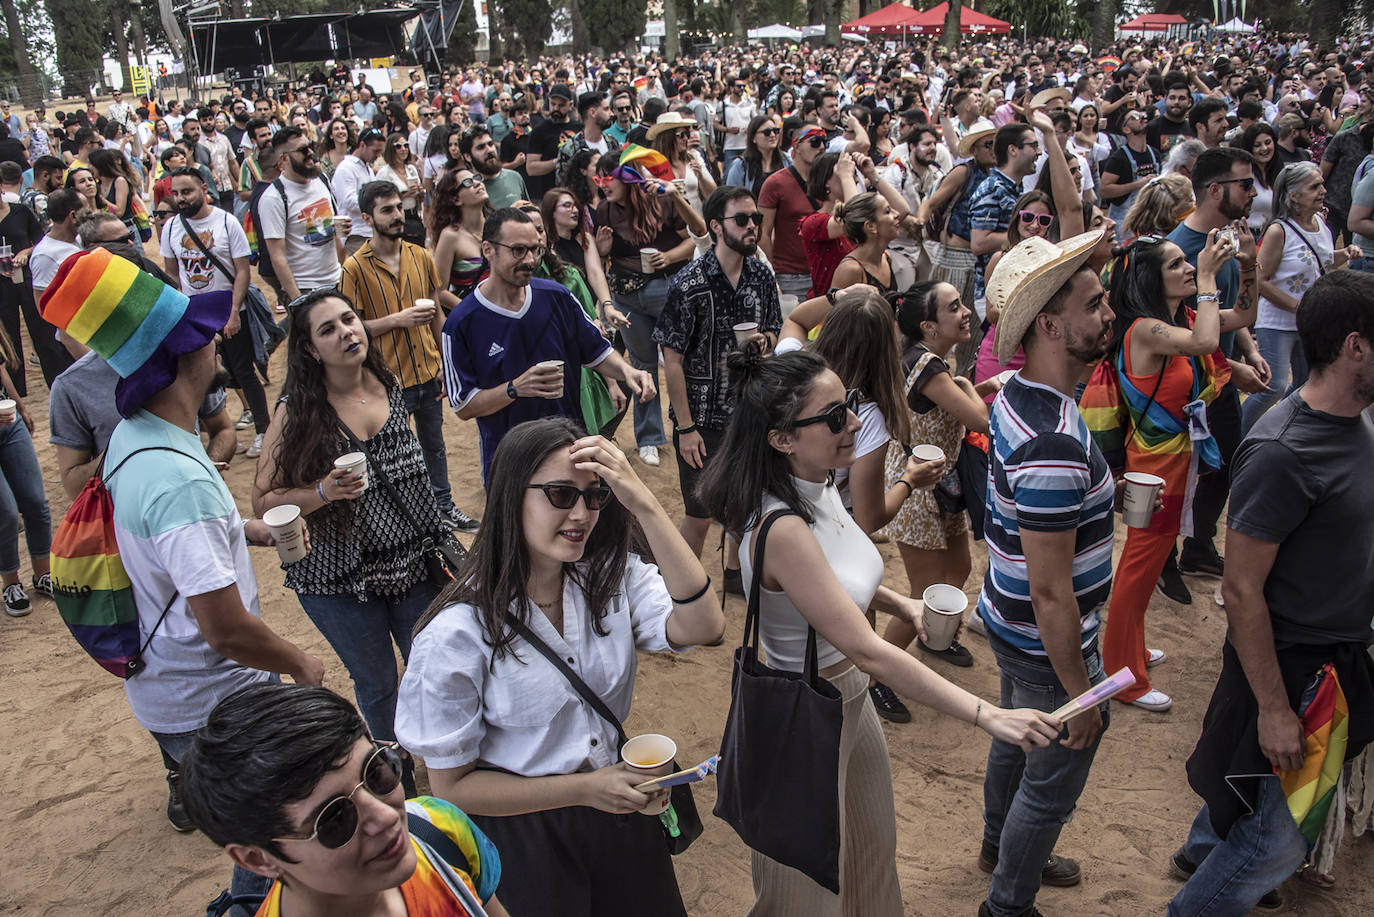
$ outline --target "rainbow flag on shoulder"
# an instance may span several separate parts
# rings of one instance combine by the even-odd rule
[[[1348,740],[1348,706],[1334,667],[1329,663],[1323,666],[1304,696],[1299,715],[1303,725],[1306,743],[1302,768],[1294,771],[1277,770],[1292,816],[1310,848],[1315,844],[1326,822],[1342,772]]]

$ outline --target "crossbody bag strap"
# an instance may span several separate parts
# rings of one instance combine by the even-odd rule
[[[623,746],[628,740],[620,721],[604,702],[601,697],[594,692],[567,662],[561,657],[527,625],[508,610],[506,613],[507,621],[515,632],[519,635],[561,672],[574,690],[594,711],[615,728],[619,746]]]
[[[820,203],[810,196],[806,184],[794,166],[788,165],[787,170],[796,182],[801,191],[813,208],[814,211],[820,211]]]
[[[365,443],[360,439],[340,420],[339,425],[350,441],[351,445],[366,456],[370,471],[382,486],[392,503],[417,533],[425,531],[408,507],[382,467],[375,459]],[[425,545],[433,545],[433,539],[431,535],[424,535]]]
[[[471,876],[471,865],[465,855],[454,840],[426,818],[408,811],[407,816],[407,825],[410,834],[424,841],[450,866]]]
[[[1320,276],[1325,276],[1326,270],[1319,254],[1301,229],[1287,219],[1283,219],[1278,222],[1284,225],[1286,229],[1291,229],[1298,237],[1313,256],[1318,271]]]
[[[228,270],[225,266],[205,245],[193,229],[184,213],[180,213],[179,217],[185,234],[192,239],[200,250],[231,283],[235,282],[236,274]]]

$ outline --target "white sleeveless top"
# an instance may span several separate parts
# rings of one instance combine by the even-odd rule
[[[1291,219],[1281,224],[1285,240],[1280,262],[1271,280],[1273,284],[1297,300],[1329,269],[1333,258],[1334,244],[1331,231],[1318,216],[1318,229],[1314,232],[1308,232]],[[1273,330],[1296,331],[1296,315],[1262,296],[1259,300],[1256,327]],[[1320,269],[1316,257],[1321,259]]]
[[[847,512],[834,485],[816,483],[792,478],[798,490],[811,509],[814,520],[810,527],[837,579],[861,611],[866,610],[883,578],[883,560],[877,549]],[[785,593],[760,588],[760,640],[769,667],[798,673],[803,670],[808,624]],[[742,538],[740,558],[746,597],[754,574],[753,568],[753,529]],[[818,633],[818,668],[823,669],[842,660],[843,654]],[[761,520],[775,510],[786,507],[783,502],[770,494],[765,496]]]

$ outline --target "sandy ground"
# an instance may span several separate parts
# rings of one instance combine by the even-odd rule
[[[0,715],[5,783],[0,819],[9,852],[0,868],[0,913],[55,915],[115,914],[198,915],[229,878],[230,861],[203,835],[177,835],[163,815],[167,791],[155,742],[134,722],[119,682],[79,651],[49,601],[35,598],[33,614],[21,619],[0,618]],[[1167,650],[1171,660],[1155,671],[1155,684],[1176,698],[1172,712],[1161,715],[1117,705],[1075,819],[1066,827],[1057,850],[1081,861],[1085,882],[1075,889],[1044,889],[1038,905],[1052,915],[1159,915],[1179,885],[1167,875],[1167,856],[1181,843],[1199,804],[1183,775],[1217,672],[1225,619],[1210,599],[1216,580],[1195,579],[1193,606],[1183,608],[1156,596],[1148,618],[1150,644]],[[975,867],[981,835],[982,782],[989,741],[986,734],[913,705],[914,722],[885,728],[891,756],[898,825],[898,867],[908,914],[974,914],[987,889],[987,877]],[[628,730],[664,732],[678,740],[681,761],[699,761],[716,750],[728,705],[731,652],[741,635],[743,601],[729,598],[727,644],[681,655],[645,655]],[[728,826],[710,816],[715,789],[709,780],[695,790],[706,833],[675,865],[688,910],[695,915],[742,915],[752,901],[748,851]],[[1318,916],[1367,913],[1374,898],[1374,880],[1366,870],[1374,840],[1347,838],[1336,866],[1337,887],[1321,891],[1296,878],[1285,885],[1286,913]],[[255,550],[263,616],[275,630],[327,661],[326,685],[352,697],[346,672],[283,583],[274,551]],[[445,426],[455,501],[474,515],[483,511],[475,427],[450,415]],[[67,506],[47,437],[46,389],[36,367],[29,366],[30,409],[38,425],[38,451],[56,524]],[[987,699],[998,697],[997,668],[985,640],[971,635],[966,641],[977,661],[971,670],[933,663],[948,678]],[[635,464],[672,515],[681,512],[675,465],[666,449],[659,469]],[[238,456],[225,476],[247,517],[252,462]],[[894,546],[883,545],[888,585],[904,590],[908,582]],[[975,597],[986,555],[978,544],[968,593]],[[283,377],[284,347],[271,364],[274,384]],[[719,584],[719,558],[707,558],[708,569]],[[629,449],[632,433],[625,423],[619,442]]]

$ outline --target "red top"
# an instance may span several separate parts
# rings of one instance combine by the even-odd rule
[[[803,218],[800,225],[800,236],[803,243],[813,283],[807,298],[823,295],[831,288],[833,275],[841,261],[856,246],[844,235],[831,239],[827,228],[832,214],[818,211]]]
[[[802,219],[816,211],[791,169],[782,169],[769,176],[762,185],[758,205],[762,209],[774,209],[776,213],[773,231],[771,260],[776,273],[807,274],[811,272],[806,253],[799,232]]]

